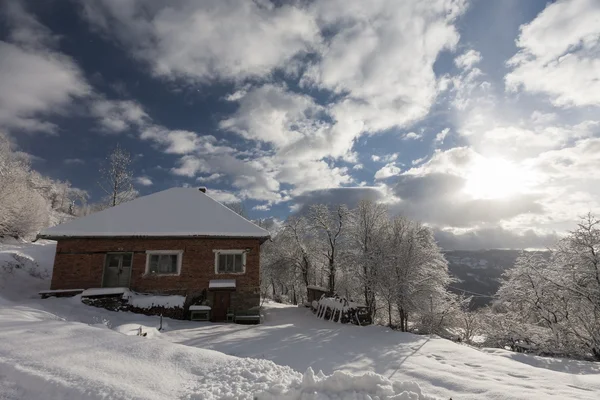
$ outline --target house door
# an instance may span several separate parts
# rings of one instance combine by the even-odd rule
[[[212,308],[212,313],[213,321],[226,321],[226,315],[230,305],[230,291],[214,291],[214,300]]]
[[[129,287],[131,274],[132,258],[132,253],[108,253],[106,256],[106,262],[104,270],[103,283],[103,287]]]

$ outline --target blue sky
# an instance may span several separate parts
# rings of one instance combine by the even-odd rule
[[[364,197],[385,202],[393,213],[403,213],[433,226],[441,243],[449,247],[541,247],[572,226],[578,215],[599,209],[600,129],[598,114],[600,103],[600,3],[593,0],[554,1],[379,0],[251,1],[243,0],[169,1],[113,0],[32,2],[4,0],[0,28],[0,129],[8,133],[41,173],[70,182],[99,200],[98,169],[107,152],[118,143],[133,153],[137,190],[143,195],[174,186],[207,186],[211,194],[221,201],[242,200],[253,218],[283,218],[307,204],[324,201],[354,203]]]

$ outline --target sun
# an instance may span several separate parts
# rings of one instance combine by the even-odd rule
[[[530,185],[530,174],[513,162],[502,158],[480,158],[472,165],[470,170],[466,173],[466,182],[464,188],[464,192],[477,199],[499,199],[508,198],[525,191]]]

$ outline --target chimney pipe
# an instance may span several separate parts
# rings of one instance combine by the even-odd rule
[[[204,186],[202,186],[198,188],[200,192],[205,193],[206,193],[207,188]]]

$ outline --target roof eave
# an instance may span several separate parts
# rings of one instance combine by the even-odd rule
[[[41,233],[36,236],[36,240],[41,239],[53,240],[70,239],[131,239],[135,238],[152,239],[165,239],[188,238],[233,239],[259,239],[261,244],[270,239],[270,235],[261,236],[227,235],[200,235],[202,234],[194,235],[151,235],[145,234],[127,235],[73,235],[67,234],[63,235],[57,234],[43,234]]]

